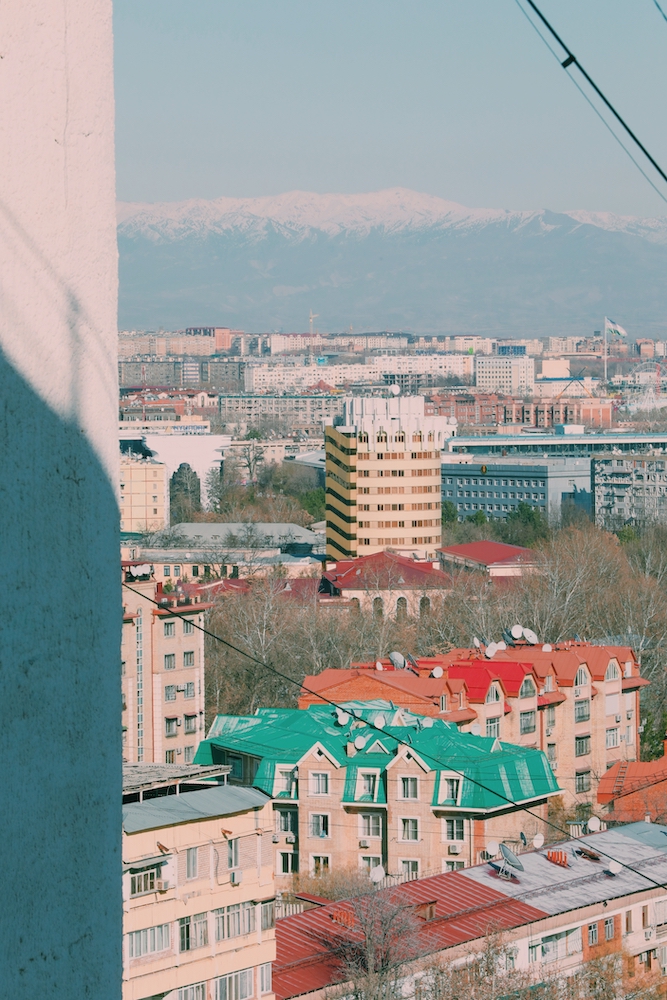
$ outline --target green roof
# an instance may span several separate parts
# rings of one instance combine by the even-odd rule
[[[196,764],[217,764],[226,762],[226,753],[246,754],[259,760],[253,786],[274,797],[290,797],[288,792],[279,793],[275,785],[276,767],[294,767],[316,746],[338,766],[347,769],[343,803],[371,801],[361,793],[357,778],[361,770],[377,771],[379,777],[375,802],[386,803],[386,770],[398,754],[410,753],[427,768],[436,772],[433,807],[485,812],[508,807],[508,801],[523,803],[557,793],[559,789],[545,754],[540,750],[502,743],[498,740],[461,732],[451,723],[416,715],[389,702],[348,702],[342,706],[346,714],[339,723],[337,710],[325,705],[314,705],[305,710],[272,708],[258,710],[254,716],[241,717],[218,715],[212,725],[207,739],[200,744],[195,760]],[[458,789],[445,782],[459,777]],[[451,791],[459,793],[457,801],[447,797]],[[370,728],[369,721],[381,730]]]

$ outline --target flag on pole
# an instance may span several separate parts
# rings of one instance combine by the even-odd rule
[[[621,326],[613,320],[605,317],[605,323],[607,328],[607,332],[620,337],[627,337],[627,331]]]

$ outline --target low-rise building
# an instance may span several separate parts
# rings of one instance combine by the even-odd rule
[[[147,777],[150,788],[143,800],[123,805],[122,857],[123,861],[123,1000],[142,1000],[159,997],[174,1000],[273,1000],[271,966],[275,958],[275,894],[273,873],[272,814],[270,798],[257,789],[221,785],[202,790],[165,794],[170,778],[158,782]]]
[[[489,540],[478,541],[443,547],[438,550],[442,570],[446,572],[459,568],[485,572],[492,578],[521,576],[536,570],[538,566],[538,553],[527,548]]]
[[[197,754],[196,763],[230,765],[230,783],[249,784],[268,793],[275,803],[276,877],[287,888],[295,871],[316,873],[358,867],[371,870],[381,865],[390,873],[416,877],[430,871],[446,871],[477,863],[490,836],[518,841],[522,829],[531,835],[543,831],[548,799],[560,791],[545,755],[536,749],[512,746],[492,738],[461,733],[454,724],[413,714],[386,701],[354,702],[333,710],[329,705],[312,705],[307,710],[260,709],[251,717],[217,716]],[[530,803],[531,814],[529,818],[520,810]]]
[[[610,767],[601,778],[597,794],[597,802],[604,807],[604,814],[609,824],[629,823],[645,819],[661,823],[667,821],[667,737],[662,757],[649,761],[619,761]]]
[[[168,470],[166,465],[153,459],[125,453],[120,459],[120,530],[126,532],[152,532],[164,529],[169,524],[169,503]]]
[[[664,455],[629,454],[625,455],[595,455],[591,460],[591,477],[595,523],[601,527],[614,530],[626,524],[636,525],[667,524],[667,460]]]
[[[372,611],[377,616],[386,615],[400,619],[407,616],[420,617],[429,613],[434,599],[447,593],[451,588],[451,578],[429,560],[420,561],[407,558],[391,551],[386,551],[349,560],[328,561],[321,580],[320,592],[334,597],[354,602],[355,607],[365,612]]]

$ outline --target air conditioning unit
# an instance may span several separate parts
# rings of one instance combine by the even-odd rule
[[[574,696],[575,698],[579,698],[581,695],[581,689],[579,688],[575,688],[574,692]]]
[[[448,853],[451,855],[457,855],[461,853],[462,849],[461,845],[453,843],[454,844],[449,844],[448,849]]]
[[[547,727],[545,731],[546,732],[546,736],[551,736],[552,732],[552,728],[551,727]]]
[[[369,842],[366,840],[360,840],[359,843],[359,848],[364,849],[368,849],[369,847]]]
[[[277,833],[272,836],[272,841],[275,845],[276,844],[280,842],[280,837]]]
[[[165,880],[156,880],[156,892],[164,892],[168,890],[169,886],[169,881]]]
[[[285,840],[286,838],[286,843],[290,844],[294,844],[296,840],[296,836],[293,834],[287,834]]]
[[[552,770],[552,771],[556,771],[558,766],[558,765],[557,761],[549,761],[550,766]]]
[[[621,715],[616,715],[615,718],[616,723],[620,723],[621,721]]]
[[[653,935],[653,930],[654,929],[650,928],[645,930],[645,938],[646,940],[650,940]]]
[[[242,881],[243,875],[242,871],[238,870],[234,870],[230,872],[230,881],[232,885],[239,885]]]
[[[627,710],[626,713],[626,717],[628,720],[632,719],[633,714],[633,710]]]

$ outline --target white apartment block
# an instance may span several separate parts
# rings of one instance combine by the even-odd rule
[[[169,524],[169,492],[167,467],[164,463],[128,454],[121,457],[120,466],[120,530],[126,532],[150,532],[160,530]]]
[[[322,381],[331,386],[339,386],[347,384],[371,384],[384,382],[387,375],[429,374],[435,376],[455,375],[461,377],[471,377],[474,369],[474,356],[466,354],[431,354],[427,355],[393,355],[367,359],[367,364],[316,365],[298,366],[268,365],[247,365],[244,375],[245,393],[283,392],[299,392],[310,388]]]
[[[477,387],[488,392],[500,392],[511,395],[533,395],[535,386],[535,364],[533,358],[528,356],[512,357],[475,357],[475,378]]]

